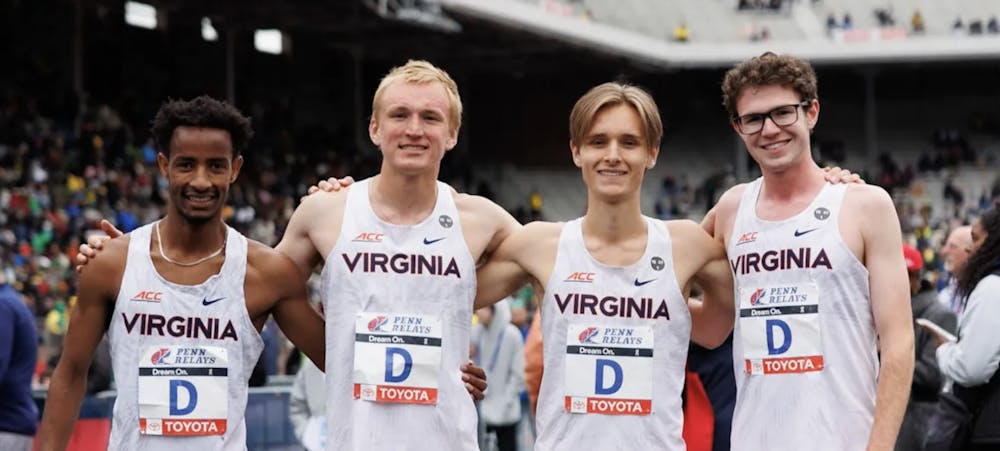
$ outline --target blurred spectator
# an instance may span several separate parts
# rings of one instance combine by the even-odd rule
[[[944,269],[948,274],[947,284],[940,292],[938,298],[940,302],[951,310],[960,319],[963,312],[964,305],[957,291],[957,279],[955,275],[962,272],[967,262],[972,244],[971,226],[960,226],[950,232],[940,252],[944,259]]]
[[[832,34],[839,26],[835,14],[831,12],[827,17],[826,22],[826,28],[828,34]]]
[[[533,189],[529,195],[529,202],[531,217],[531,221],[541,220],[542,216],[543,198],[541,193],[537,189]]]
[[[915,364],[910,398],[896,444],[895,451],[922,451],[924,437],[929,426],[929,421],[935,409],[943,382],[936,360],[935,353],[937,346],[932,336],[915,324]],[[904,243],[903,252],[910,283],[911,305],[914,319],[924,318],[940,326],[951,333],[955,333],[957,326],[957,320],[954,313],[936,301],[936,294],[931,284],[923,279],[924,262],[920,252],[916,248]]]
[[[841,25],[844,30],[849,30],[853,29],[853,21],[851,16],[850,13],[845,13],[843,18],[842,25]]]
[[[919,10],[914,10],[914,11],[911,17],[911,25],[913,33],[922,34],[925,30],[925,24],[923,16]]]
[[[36,325],[32,315],[19,294],[7,281],[6,274],[0,273],[0,450],[9,451],[30,451],[39,418],[37,408],[32,396],[31,388],[38,350]]]
[[[489,386],[485,397],[480,403],[480,417],[485,426],[487,434],[495,434],[497,449],[501,451],[517,451],[517,426],[521,418],[520,394],[525,385],[524,352],[524,343],[520,332],[510,321],[511,315],[508,299],[475,311],[480,323],[474,325],[471,334],[475,349],[474,358],[476,365],[485,369]]]
[[[874,8],[874,14],[879,23],[879,27],[890,27],[895,26],[895,20],[892,14],[890,9],[882,8]]]
[[[996,16],[991,16],[987,23],[987,32],[990,34],[1000,34],[1000,25]]]
[[[674,28],[673,33],[673,40],[676,42],[688,42],[689,38],[689,30],[685,23],[680,23]]]
[[[970,35],[983,35],[984,28],[982,20],[977,18],[969,22],[968,31]]]
[[[289,402],[289,416],[296,439],[309,451],[320,451],[326,449],[326,419],[325,415],[326,395],[326,384],[323,372],[308,358],[302,358],[302,363],[292,387]]]
[[[952,28],[952,34],[955,36],[960,36],[965,34],[965,27],[961,17],[957,17],[953,23]]]

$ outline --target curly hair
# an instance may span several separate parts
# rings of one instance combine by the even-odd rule
[[[730,117],[737,117],[736,104],[738,98],[745,88],[772,85],[778,85],[790,87],[798,93],[802,101],[811,101],[818,98],[818,82],[815,72],[810,64],[804,60],[790,55],[778,55],[772,52],[767,52],[757,57],[751,58],[740,63],[725,73],[722,85],[723,97],[723,103]]]
[[[246,147],[253,135],[250,119],[242,114],[237,108],[225,102],[217,100],[207,95],[203,95],[190,100],[177,100],[169,99],[161,105],[152,123],[151,131],[159,151],[168,157],[170,153],[170,144],[175,128],[182,126],[205,127],[225,130],[229,133],[233,148],[233,157],[238,156]]]
[[[1000,268],[1000,203],[995,203],[992,207],[984,213],[979,222],[986,236],[981,246],[970,254],[966,263],[957,275],[957,293],[966,303],[969,296],[979,282],[988,275]]]

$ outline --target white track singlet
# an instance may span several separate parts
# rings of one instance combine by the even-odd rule
[[[736,319],[733,352],[737,397],[731,436],[733,450],[813,450],[845,451],[865,449],[873,423],[877,376],[876,333],[871,311],[868,271],[844,243],[838,226],[847,185],[826,185],[806,209],[787,220],[763,221],[756,216],[756,205],[763,182],[759,178],[745,188],[727,250],[735,281]]]
[[[691,327],[690,315],[675,276],[671,240],[667,226],[661,221],[645,217],[648,235],[645,253],[636,263],[623,267],[612,267],[601,264],[587,251],[582,234],[582,218],[567,222],[560,235],[558,251],[551,278],[546,284],[542,316],[544,371],[538,402],[536,451],[588,449],[685,450],[681,396]]]
[[[468,361],[472,307],[476,289],[475,262],[467,247],[450,187],[438,181],[436,204],[431,214],[419,224],[402,226],[386,223],[377,217],[369,204],[370,179],[353,184],[349,192],[340,236],[327,258],[322,277],[322,292],[326,314],[326,351],[328,450],[378,451],[383,450],[477,450],[476,434],[477,416],[473,403],[461,380],[460,365]]]
[[[108,450],[170,451],[179,449],[236,451],[246,449],[246,431],[244,417],[247,403],[249,378],[263,348],[263,342],[249,316],[244,296],[244,284],[247,262],[247,239],[228,227],[224,262],[220,271],[199,285],[180,285],[167,281],[156,271],[149,251],[153,224],[131,231],[126,266],[108,331],[117,394]]]

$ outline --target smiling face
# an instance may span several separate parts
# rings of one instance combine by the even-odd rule
[[[444,86],[439,82],[418,83],[401,81],[392,82],[383,92],[370,122],[369,131],[372,142],[380,148],[383,154],[383,168],[389,167],[403,172],[420,173],[430,170],[437,171],[444,154],[455,146],[458,132],[449,120],[450,100]]]
[[[806,107],[797,107],[797,120],[787,126],[777,126],[771,118],[764,119],[761,131],[753,134],[741,134],[738,126],[734,123],[733,128],[740,136],[750,154],[765,172],[782,172],[803,163],[807,159],[811,160],[810,131],[815,127],[819,113],[819,102],[813,99]],[[747,86],[738,97],[735,105],[736,115],[741,116],[756,114],[765,114],[781,106],[799,104],[802,100],[793,89],[779,85]]]
[[[603,107],[596,115],[589,129],[578,143],[571,143],[574,164],[581,169],[584,181],[591,193],[604,197],[611,201],[622,200],[632,196],[638,196],[645,170],[653,167],[658,153],[658,148],[649,143],[643,132],[643,121],[635,108],[625,102]]]
[[[219,219],[228,194],[230,184],[236,180],[243,162],[242,156],[233,157],[234,154],[229,132],[221,129],[186,126],[178,126],[174,130],[170,143],[170,157],[160,153],[156,158],[161,173],[168,179],[171,208],[188,222],[200,224]]]

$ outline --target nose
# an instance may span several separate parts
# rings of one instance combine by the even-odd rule
[[[406,126],[406,130],[407,135],[414,136],[419,136],[423,134],[423,125],[419,116],[420,115],[413,115],[407,122]]]
[[[204,166],[199,166],[195,171],[191,181],[189,184],[192,188],[200,190],[206,190],[212,187],[211,179],[208,168]]]
[[[777,133],[782,129],[774,121],[770,116],[764,116],[763,123],[761,133],[763,135],[772,135]]]
[[[608,150],[604,156],[604,160],[609,163],[617,163],[621,161],[621,150],[617,141],[612,141],[608,146]]]

